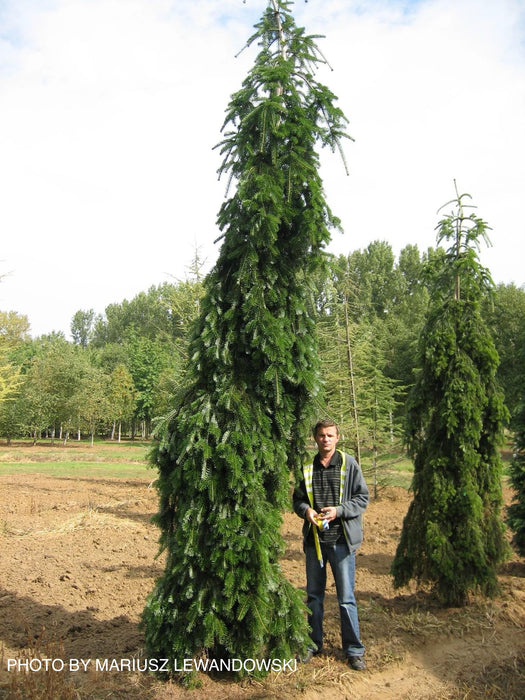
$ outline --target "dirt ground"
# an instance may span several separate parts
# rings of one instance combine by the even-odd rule
[[[385,489],[366,511],[365,542],[358,555],[357,591],[363,640],[367,648],[368,670],[354,673],[346,665],[339,648],[339,625],[334,586],[331,577],[327,596],[325,652],[310,663],[282,673],[273,673],[262,681],[235,682],[225,677],[199,676],[200,687],[190,690],[139,671],[94,669],[95,661],[141,658],[143,639],[137,624],[146,598],[162,568],[162,560],[156,560],[158,533],[149,520],[156,509],[157,493],[145,480],[85,478],[58,478],[42,475],[0,475],[0,698],[136,698],[214,700],[230,698],[317,698],[321,695],[337,698],[525,698],[525,562],[515,556],[501,571],[502,596],[494,600],[474,599],[467,608],[443,610],[428,592],[412,590],[393,591],[389,570],[410,498],[402,489]],[[281,564],[293,584],[304,587],[304,565],[300,539],[300,522],[294,514],[285,514],[283,530],[287,548]],[[87,670],[73,668],[74,659],[88,662]]]

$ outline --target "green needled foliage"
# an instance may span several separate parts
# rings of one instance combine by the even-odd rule
[[[429,310],[419,348],[420,374],[409,399],[406,437],[409,451],[414,460],[413,499],[404,521],[401,538],[392,567],[395,587],[405,585],[412,579],[431,582],[442,601],[448,605],[464,605],[471,591],[491,595],[497,591],[496,567],[508,554],[501,514],[502,497],[500,447],[507,413],[501,392],[495,381],[498,357],[493,341],[481,316],[481,303],[492,287],[490,276],[478,261],[475,248],[486,234],[486,224],[473,214],[465,215],[464,195],[457,195],[455,212],[440,221],[438,241],[451,240],[452,244],[442,259],[437,258],[431,267],[432,293]]]
[[[515,497],[508,510],[508,524],[514,533],[512,543],[520,555],[525,556],[525,404],[522,404],[521,408],[516,418],[515,451],[510,470],[511,482],[515,492]]]
[[[284,578],[278,561],[285,547],[280,532],[282,508],[289,508],[290,473],[298,470],[305,455],[305,443],[319,381],[314,322],[309,313],[310,276],[323,261],[322,249],[329,240],[329,228],[339,225],[324,201],[316,144],[337,148],[347,120],[335,105],[335,97],[314,79],[316,64],[323,62],[312,39],[294,24],[287,2],[271,2],[247,44],[259,43],[257,60],[228,106],[220,147],[224,158],[219,174],[227,174],[235,191],[219,210],[218,223],[224,239],[217,263],[205,282],[205,292],[189,351],[189,378],[167,422],[154,458],[159,470],[160,505],[156,520],[161,529],[160,543],[167,556],[165,571],[148,600],[143,616],[148,653],[158,658],[290,658],[306,649],[307,633],[303,595]]]

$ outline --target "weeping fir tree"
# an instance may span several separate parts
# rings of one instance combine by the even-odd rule
[[[142,619],[149,656],[173,659],[290,658],[306,649],[308,638],[302,596],[284,577],[278,560],[284,549],[281,533],[282,510],[289,507],[290,473],[297,472],[305,455],[305,443],[312,418],[312,402],[318,390],[318,366],[313,318],[309,314],[309,280],[324,258],[322,250],[338,222],[325,203],[316,145],[338,148],[347,122],[332,93],[315,79],[317,65],[324,62],[313,39],[295,25],[288,2],[271,0],[247,45],[258,43],[260,51],[240,90],[231,97],[223,128],[221,174],[227,174],[236,191],[225,199],[217,217],[223,240],[218,260],[205,282],[205,292],[190,346],[188,380],[166,422],[154,459],[158,469],[160,545],[166,554],[165,570],[147,602]]]
[[[507,414],[502,393],[494,378],[499,360],[493,341],[481,314],[481,303],[493,286],[489,273],[479,262],[477,253],[481,239],[487,241],[487,224],[473,213],[467,214],[465,200],[469,195],[459,195],[456,187],[455,210],[441,220],[438,226],[438,245],[447,240],[450,246],[442,258],[437,258],[431,274],[432,293],[426,321],[420,341],[419,354],[420,373],[408,401],[406,438],[409,454],[414,459],[413,500],[405,517],[401,537],[392,566],[395,587],[406,585],[411,579],[430,582],[445,605],[464,605],[473,591],[492,596],[497,592],[497,565],[509,555],[501,512],[502,501],[500,448]]]

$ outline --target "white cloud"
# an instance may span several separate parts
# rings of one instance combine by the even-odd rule
[[[75,311],[92,307],[97,311],[173,276],[183,278],[197,242],[211,265],[217,250],[215,219],[225,188],[217,179],[219,131],[230,94],[238,88],[253,59],[253,52],[235,58],[259,16],[265,2],[198,0],[186,4],[165,0],[6,0],[0,15],[0,229],[3,235],[2,268],[13,273],[0,284],[0,307],[28,314],[34,333],[66,330]],[[453,179],[472,196],[481,216],[493,227],[493,247],[483,257],[497,280],[525,282],[517,249],[524,235],[519,208],[524,185],[525,114],[522,0],[480,3],[473,0],[428,0],[416,3],[387,2],[355,3],[339,0],[295,2],[296,17],[311,33],[327,35],[319,43],[334,69],[319,76],[338,95],[356,142],[345,147],[351,172],[347,178],[337,156],[323,157],[326,191],[330,206],[343,221],[345,235],[334,234],[333,251],[346,253],[379,238],[389,240],[396,251],[408,243],[435,245],[436,209],[453,196]]]
[[[357,142],[347,150],[352,173],[345,193],[331,170],[326,182],[329,200],[343,220],[347,234],[333,243],[340,252],[365,245],[374,238],[386,238],[398,249],[409,242],[419,242],[421,247],[435,244],[436,209],[454,196],[453,181],[456,177],[460,190],[470,192],[481,216],[493,226],[493,248],[482,256],[498,280],[525,282],[516,249],[520,244],[517,234],[524,232],[518,211],[525,178],[521,163],[525,154],[525,136],[521,127],[525,118],[524,59],[522,36],[518,32],[520,3],[484,4],[482,13],[478,2],[437,0],[422,3],[400,22],[385,22],[381,16],[369,14],[327,29],[326,50],[336,71],[331,75],[335,93],[345,100],[343,107],[351,119],[350,129]]]

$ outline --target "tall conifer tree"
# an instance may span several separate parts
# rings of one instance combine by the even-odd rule
[[[525,402],[523,402],[514,422],[516,426],[515,439],[515,450],[510,470],[511,483],[515,491],[515,496],[508,510],[508,523],[513,533],[512,543],[520,555],[525,556]]]
[[[498,358],[495,346],[481,315],[481,303],[493,286],[489,273],[479,262],[477,252],[481,240],[486,239],[487,224],[473,213],[467,215],[464,200],[470,195],[457,193],[454,211],[441,220],[438,227],[438,244],[448,240],[450,246],[443,258],[436,258],[431,280],[432,296],[419,348],[420,372],[408,403],[407,442],[409,451],[414,460],[413,499],[406,516],[392,569],[396,587],[407,584],[411,579],[432,582],[444,604],[461,605],[467,603],[470,591],[491,595],[497,591],[496,567],[508,554],[501,514],[502,501],[500,448],[507,414],[501,391],[495,381]]]
[[[306,648],[307,633],[302,596],[284,577],[278,561],[284,546],[280,531],[282,509],[289,506],[290,473],[301,467],[312,410],[312,400],[319,388],[314,323],[309,311],[309,278],[321,263],[331,227],[339,225],[325,202],[316,148],[318,144],[339,148],[347,122],[332,93],[315,79],[316,65],[324,62],[313,39],[296,26],[288,2],[271,0],[247,45],[258,43],[260,51],[240,90],[232,96],[226,113],[221,150],[224,157],[219,173],[228,175],[235,192],[223,204],[217,217],[223,240],[217,263],[205,282],[205,293],[191,343],[189,377],[168,420],[156,453],[160,505],[156,520],[161,529],[160,546],[166,553],[165,571],[148,600],[143,616],[148,653],[165,658],[289,658]]]

